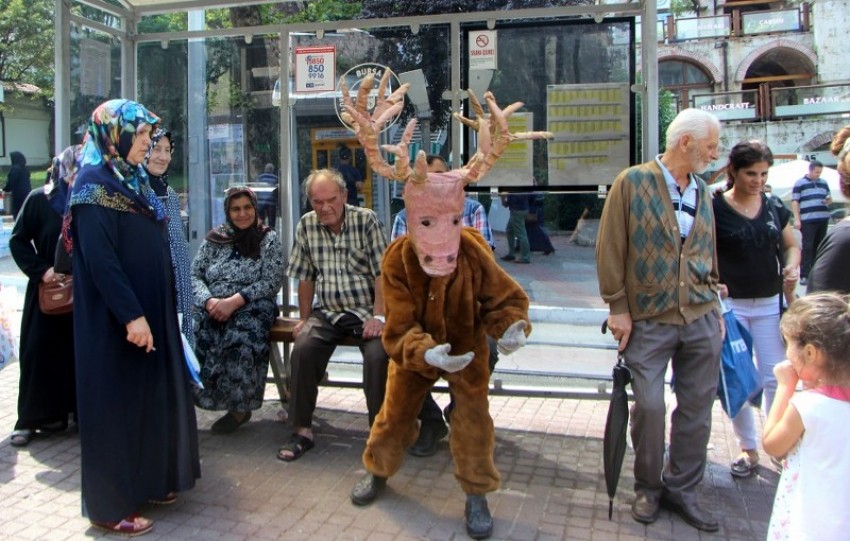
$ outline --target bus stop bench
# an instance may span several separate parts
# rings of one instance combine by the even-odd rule
[[[272,326],[269,333],[270,351],[270,362],[273,374],[273,380],[278,390],[281,402],[288,402],[290,397],[289,389],[291,376],[290,353],[291,344],[294,342],[293,329],[300,319],[288,317],[278,317]],[[360,342],[357,338],[351,337],[343,340],[339,345],[346,346],[358,346]],[[336,385],[325,378],[324,385]],[[282,348],[278,348],[278,344],[282,344]],[[351,386],[350,382],[343,386]],[[280,350],[283,350],[282,356]]]

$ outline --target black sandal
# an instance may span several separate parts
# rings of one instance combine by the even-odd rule
[[[314,447],[314,443],[312,439],[306,437],[296,433],[293,433],[289,442],[280,448],[277,455],[277,459],[287,462],[293,461],[298,459],[305,453]],[[290,452],[291,456],[282,454],[285,452]]]
[[[244,412],[240,421],[234,414],[239,412],[229,412],[212,424],[210,431],[214,433],[224,434],[231,433],[235,431],[241,426],[249,421],[252,416],[252,412],[250,411]]]

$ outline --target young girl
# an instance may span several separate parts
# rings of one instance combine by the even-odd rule
[[[768,534],[768,540],[780,539],[828,541],[846,539],[850,530],[850,492],[846,488],[850,482],[850,435],[847,429],[850,418],[850,309],[847,298],[834,293],[822,293],[802,297],[793,303],[782,319],[781,329],[787,345],[787,359],[774,368],[778,387],[764,430],[763,445],[765,452],[776,457],[788,457],[778,486]],[[794,393],[798,381],[803,381],[804,392]]]

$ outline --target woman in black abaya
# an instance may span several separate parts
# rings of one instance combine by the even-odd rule
[[[172,503],[177,493],[192,488],[200,474],[196,421],[187,369],[184,362],[174,292],[174,279],[166,229],[166,211],[150,187],[142,163],[149,148],[152,130],[160,120],[138,103],[127,100],[109,100],[92,113],[82,151],[81,167],[71,192],[69,235],[72,244],[75,296],[74,316],[79,430],[80,434],[83,511],[95,527],[134,536],[149,532],[154,522],[137,514],[146,502]]]

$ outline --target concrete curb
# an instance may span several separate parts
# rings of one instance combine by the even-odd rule
[[[608,309],[602,309],[561,307],[536,305],[531,305],[529,309],[529,315],[532,322],[561,323],[576,325],[599,326],[608,317]]]

